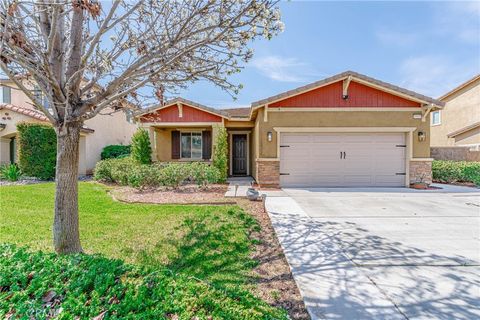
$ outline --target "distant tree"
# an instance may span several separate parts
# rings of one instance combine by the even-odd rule
[[[79,235],[78,206],[78,169],[80,129],[85,121],[113,109],[124,108],[132,103],[137,105],[164,92],[172,92],[198,80],[207,80],[235,96],[241,86],[229,82],[227,76],[240,71],[241,65],[252,57],[252,51],[247,45],[252,39],[262,36],[269,39],[283,28],[279,10],[274,7],[277,1],[261,0],[245,0],[153,1],[147,0],[102,2],[94,0],[2,0],[0,4],[0,67],[31,100],[34,106],[48,117],[57,134],[57,153],[55,207],[53,234],[55,251],[62,253],[82,252]],[[33,94],[26,82],[39,87],[48,103],[48,107]]]

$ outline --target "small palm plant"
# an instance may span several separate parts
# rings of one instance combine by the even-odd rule
[[[0,177],[3,179],[10,181],[18,181],[22,174],[20,169],[19,168],[16,164],[8,164],[10,165],[5,165],[1,167],[0,168]]]

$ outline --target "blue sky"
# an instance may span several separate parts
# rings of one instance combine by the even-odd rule
[[[480,2],[319,2],[294,1],[281,3],[282,19],[286,26],[285,31],[271,41],[260,39],[253,43],[255,54],[241,74],[235,76],[233,80],[244,85],[236,101],[216,87],[206,83],[196,83],[180,94],[184,97],[217,108],[249,106],[251,102],[348,70],[352,70],[434,97],[439,96],[480,72]]]

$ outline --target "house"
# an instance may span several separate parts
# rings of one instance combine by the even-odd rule
[[[227,130],[229,139],[229,174],[233,176],[252,175],[261,187],[281,187],[400,186],[407,186],[417,180],[431,181],[430,134],[430,113],[442,109],[444,102],[351,71],[347,71],[311,84],[252,103],[250,108],[218,110],[179,97],[158,106],[141,111],[135,116],[139,124],[149,130],[153,148],[153,159],[157,161],[210,161],[218,129],[223,126]]]
[[[439,100],[445,103],[443,110],[438,110],[432,113],[431,118],[431,147],[462,146],[472,147],[472,149],[480,150],[480,74],[479,74],[439,98]]]
[[[97,115],[96,117],[86,121],[84,126],[81,131],[80,145],[79,174],[90,174],[99,160],[102,149],[107,145],[118,144],[129,144],[131,138],[137,127],[133,120],[128,121],[126,115],[123,111],[106,110],[104,115]],[[47,118],[39,111],[35,110],[30,100],[24,92],[19,89],[10,79],[0,79],[0,164],[15,163],[17,155],[16,141],[17,131],[16,124],[20,122],[26,122],[49,123]],[[42,99],[41,91],[35,88],[31,88],[33,93],[40,101],[47,103],[45,99]]]

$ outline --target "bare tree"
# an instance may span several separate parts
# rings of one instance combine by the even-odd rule
[[[276,2],[268,0],[203,0],[157,1],[153,0],[100,2],[92,0],[0,0],[0,67],[31,100],[34,106],[48,117],[57,134],[56,190],[53,235],[55,250],[60,253],[82,252],[79,236],[78,201],[78,189],[79,135],[83,122],[110,108],[123,108],[131,103],[137,104],[164,91],[170,92],[187,86],[196,80],[208,80],[233,95],[241,88],[226,79],[230,75],[240,71],[241,65],[252,57],[252,51],[248,47],[249,41],[261,37],[269,39],[283,28]],[[49,104],[48,110],[31,92],[25,81],[35,83],[42,91]]]

